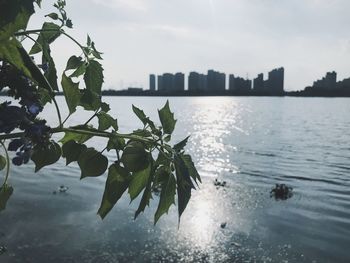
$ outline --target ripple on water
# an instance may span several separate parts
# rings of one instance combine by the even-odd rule
[[[187,148],[192,155],[203,178],[203,183],[198,191],[192,192],[192,199],[182,218],[179,228],[176,207],[170,209],[169,214],[153,228],[153,217],[156,207],[157,195],[151,202],[150,208],[136,220],[132,221],[137,202],[129,204],[130,200],[127,193],[103,222],[96,215],[102,197],[105,177],[80,180],[80,173],[76,164],[65,166],[64,161],[33,175],[33,165],[14,169],[11,178],[15,191],[6,211],[0,214],[1,225],[0,230],[5,236],[0,238],[0,245],[5,244],[8,250],[0,259],[6,262],[126,262],[172,262],[281,262],[286,259],[290,262],[348,262],[350,237],[349,146],[349,119],[350,103],[347,99],[291,98],[266,98],[240,97],[220,98],[205,97],[201,98],[171,98],[170,102],[178,120],[173,138],[177,141],[191,134]],[[139,105],[154,120],[158,119],[156,107],[161,108],[166,98],[148,98],[106,97],[112,108],[112,113],[117,115],[121,132],[128,132],[136,127],[137,119],[131,111],[131,104]],[[270,197],[270,190],[277,183],[284,183],[293,187],[294,197],[284,201],[276,201]],[[70,187],[65,195],[51,193],[62,184]],[[227,181],[226,187],[216,187],[213,183],[215,178]],[[83,113],[78,111],[73,117],[77,120],[86,119]],[[112,151],[107,156],[112,162],[115,158]],[[97,141],[91,140],[90,145],[100,147]],[[45,112],[53,121],[54,112]],[[221,223],[226,223],[225,228],[221,228]]]

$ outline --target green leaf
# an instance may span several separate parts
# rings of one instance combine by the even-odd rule
[[[8,41],[0,41],[0,58],[8,62],[14,66],[19,70],[29,77],[32,78],[31,70],[27,67],[19,49],[20,48],[22,47],[20,43],[19,43],[17,39],[14,38]]]
[[[57,13],[52,13],[45,15],[45,17],[49,17],[54,20],[57,20],[59,18]]]
[[[177,184],[178,204],[178,208],[179,222],[181,217],[181,216],[185,209],[191,197],[191,190],[195,188],[191,180],[189,172],[184,162],[180,157],[176,155],[175,158],[175,165]]]
[[[37,0],[33,1],[36,2],[39,7],[41,8],[41,4],[42,0]]]
[[[169,166],[167,165],[168,166],[161,165],[163,166],[160,166],[156,169],[154,177],[154,186],[157,187],[162,184],[166,183],[171,173],[171,170]]]
[[[178,152],[182,151],[186,145],[190,136],[187,137],[183,140],[173,146],[173,149]]]
[[[72,56],[68,59],[65,71],[73,69],[76,69],[81,66],[84,62],[83,62],[81,57],[78,57],[74,55]]]
[[[65,159],[66,157],[66,165],[74,161],[78,161],[82,153],[86,151],[87,147],[87,146],[83,144],[77,143],[73,140],[71,140],[62,145],[62,155]]]
[[[157,157],[155,165],[158,166],[158,165],[162,165],[169,166],[170,165],[170,161],[169,158],[171,157],[166,156],[163,152],[159,152],[158,157]]]
[[[148,182],[149,178],[151,174],[151,165],[149,164],[146,168],[133,173],[131,183],[130,181],[129,190],[128,190],[131,200],[131,201],[135,199],[146,186]]]
[[[8,1],[1,1],[0,16],[0,42],[3,40],[8,40],[14,33],[27,27],[27,24],[30,17],[34,12],[33,1],[14,0]]]
[[[7,203],[13,192],[13,188],[10,186],[6,184],[5,184],[1,187],[0,188],[0,211],[5,210],[6,208]]]
[[[54,163],[58,161],[61,156],[61,150],[60,146],[56,143],[52,141],[50,143],[46,144],[43,146],[38,146],[34,147],[34,151],[31,157],[32,161],[34,162],[36,166],[35,168],[35,172],[39,171],[42,167],[53,164]]]
[[[165,136],[164,136],[163,140],[165,141],[163,142],[169,142],[171,139],[171,135],[169,134]]]
[[[82,64],[78,66],[76,70],[69,76],[71,77],[78,77],[82,75],[86,72],[87,65],[86,63],[82,63]]]
[[[94,92],[90,91],[91,90],[84,89],[82,92],[82,94],[79,105],[83,107],[86,110],[91,111],[95,111],[99,109],[101,104],[101,99],[99,95]]]
[[[34,44],[29,53],[30,54],[35,54],[42,51],[43,45],[48,45],[50,44],[57,39],[60,35],[60,27],[57,25],[53,23],[49,22],[45,22],[42,27],[43,32],[40,32],[35,44]]]
[[[109,212],[114,206],[121,197],[128,187],[131,180],[131,177],[129,172],[118,164],[114,164],[110,166],[103,196],[101,204],[98,213],[101,217],[103,219]]]
[[[159,219],[164,213],[168,213],[168,211],[171,205],[176,203],[175,202],[176,186],[176,181],[173,174],[170,173],[166,182],[162,185],[162,189],[161,191],[159,204],[156,213],[155,212],[154,224],[156,224]]]
[[[7,164],[6,159],[4,156],[0,155],[0,171],[4,169],[6,166],[6,162]]]
[[[198,186],[197,179],[200,183],[202,182],[199,174],[194,164],[190,155],[186,154],[182,155],[180,155],[180,157],[183,161],[185,165],[186,166],[189,173],[192,178],[197,184]]]
[[[44,74],[51,86],[54,90],[58,91],[57,76],[57,72],[53,58],[51,56],[51,51],[49,45],[45,43],[44,45],[43,43],[43,55],[42,64],[48,63],[48,69]]]
[[[103,53],[96,50],[94,42],[91,43],[92,51],[91,53],[94,55],[95,59],[96,58],[101,60],[102,58],[101,56]]]
[[[91,39],[89,35],[87,35],[87,46],[90,46],[91,44]]]
[[[69,111],[70,114],[74,113],[76,110],[76,108],[79,104],[81,97],[81,95],[79,89],[79,83],[75,83],[68,77],[63,72],[61,84],[62,85],[63,91]]]
[[[102,59],[101,54],[103,54],[94,50],[91,51],[91,52],[93,56],[97,59],[101,59],[100,60]]]
[[[158,110],[159,117],[164,131],[164,133],[171,134],[173,131],[175,127],[176,121],[174,118],[174,114],[170,111],[169,104],[169,102],[167,101],[164,107],[160,110]]]
[[[122,162],[125,168],[131,172],[135,172],[140,171],[146,168],[149,164],[148,155],[144,148],[143,143],[134,141],[126,145],[121,158],[121,162]]]
[[[44,106],[48,103],[51,103],[52,99],[48,90],[43,88],[38,87],[38,91],[40,103],[43,107]]]
[[[86,86],[87,89],[94,92],[99,95],[101,95],[101,92],[103,80],[103,70],[102,66],[99,62],[95,60],[91,60],[90,62],[89,60],[89,65],[87,66],[86,71],[84,75],[84,79]]]
[[[46,89],[51,93],[51,86],[43,75],[38,67],[33,60],[19,42],[13,37],[8,46],[6,43],[3,46],[0,42],[0,58],[2,58],[6,61],[10,63],[25,74],[26,76],[30,78],[34,81],[41,87]],[[3,54],[1,53],[6,52]]]
[[[63,144],[64,144],[71,140],[73,140],[77,142],[78,143],[83,143],[90,139],[93,136],[91,135],[81,134],[73,132],[65,132],[65,133],[64,137],[59,141]]]
[[[109,104],[108,104],[104,102],[102,102],[101,105],[101,110],[107,113],[108,112],[110,111],[110,107]]]
[[[81,179],[85,178],[86,177],[96,177],[102,175],[106,170],[108,166],[108,159],[103,155],[99,152],[97,151],[93,148],[87,148],[80,156],[78,162],[78,164],[81,170]]]
[[[134,130],[132,134],[135,135],[143,137],[152,137],[152,133],[149,131],[145,129],[136,129],[138,130]]]
[[[106,113],[102,111],[97,114],[99,126],[98,129],[103,131],[111,127],[112,126],[116,132],[118,129],[118,127],[117,120],[113,118],[113,117]]]
[[[30,16],[34,13],[33,1],[10,0],[12,1],[1,1],[0,16],[0,59],[4,60],[15,66],[19,70],[23,72],[27,77],[32,77],[31,72],[25,64],[24,60],[19,49],[23,47],[18,40],[14,37],[14,33],[25,29],[29,20]]]
[[[149,206],[150,199],[152,198],[151,184],[151,180],[150,179],[144,191],[138,208],[136,212],[135,211],[134,220],[135,220],[139,214],[145,210],[146,206]]]
[[[156,129],[154,123],[148,118],[150,117],[147,117],[143,111],[143,110],[140,109],[133,105],[132,104],[132,109],[136,116],[141,120],[144,125],[148,124],[151,128],[152,130]]]
[[[125,146],[125,140],[124,138],[116,137],[111,137],[108,141],[107,146],[107,150],[109,151],[113,149],[118,150],[116,151],[120,150],[123,150]]]

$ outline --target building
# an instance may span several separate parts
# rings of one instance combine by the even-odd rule
[[[149,79],[149,86],[150,84],[149,88],[151,91],[155,91],[156,87],[156,81],[155,76],[154,74],[150,74]]]
[[[196,72],[190,72],[188,79],[188,90],[193,91],[206,91],[207,89],[207,75],[198,73]]]
[[[259,92],[265,91],[264,90],[264,80],[263,73],[260,73],[253,81],[253,87],[254,91]]]
[[[336,88],[339,89],[348,89],[350,92],[350,78],[346,78],[348,79],[345,79],[336,83]]]
[[[173,86],[174,90],[179,91],[184,91],[185,87],[185,78],[183,73],[179,72],[175,74],[174,80],[174,84]]]
[[[163,91],[164,90],[163,83],[163,76],[162,75],[158,75],[157,80],[158,87],[158,91]]]
[[[230,74],[229,77],[229,90],[237,92],[242,92],[240,93],[246,92],[250,92],[252,83],[251,80],[242,78],[240,77],[236,77],[232,74]]]
[[[284,92],[284,69],[282,66],[281,68],[275,69],[274,69],[268,73],[268,79],[264,84],[264,88],[271,94],[283,94]]]
[[[225,80],[226,78],[224,73],[222,73],[212,70],[208,70],[207,79],[207,89],[211,91],[216,91],[225,90],[225,86],[226,82]]]
[[[264,79],[263,73],[258,74],[258,75],[253,81],[253,88],[255,92],[261,93],[265,93],[271,95],[279,95],[284,93],[284,68],[282,67],[280,68],[274,69],[268,73],[268,78],[269,79],[265,80]]]
[[[188,78],[188,90],[191,91],[195,91],[199,90],[199,76],[200,74],[196,72],[190,72]]]
[[[207,75],[203,74],[199,74],[199,90],[205,91],[206,89],[207,91]]]
[[[328,89],[332,90],[336,88],[337,84],[337,74],[334,70],[333,72],[327,72],[325,77],[324,77],[320,80],[318,80],[314,82],[312,87],[316,89],[324,89],[322,90]]]
[[[142,88],[138,87],[128,87],[127,91],[128,90],[130,92],[141,92],[144,90]]]

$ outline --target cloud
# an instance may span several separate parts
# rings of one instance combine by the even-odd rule
[[[95,3],[99,5],[104,5],[102,6],[110,7],[116,9],[122,8],[123,9],[131,9],[141,11],[146,11],[147,9],[147,1],[139,0],[91,0]]]
[[[68,14],[72,17],[76,30],[72,33],[85,41],[87,32],[93,37],[99,49],[105,52],[106,85],[118,87],[121,80],[125,83],[138,82],[148,87],[148,73],[161,73],[167,71],[183,71],[187,73],[192,70],[205,71],[210,68],[240,75],[253,77],[260,72],[266,72],[274,67],[286,66],[286,88],[291,89],[301,89],[312,83],[313,79],[321,77],[328,70],[337,70],[340,78],[349,76],[350,60],[350,37],[348,36],[350,0],[249,0],[109,0],[76,0],[67,2]],[[44,14],[53,11],[45,7]],[[80,7],[84,3],[84,12]]]

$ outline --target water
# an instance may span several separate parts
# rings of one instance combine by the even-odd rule
[[[174,138],[175,142],[191,134],[187,150],[194,158],[203,180],[200,190],[193,192],[193,196],[178,228],[176,207],[172,207],[168,215],[160,219],[157,225],[153,227],[153,215],[156,209],[155,202],[151,203],[151,207],[135,221],[131,220],[138,203],[129,205],[129,197],[125,196],[103,222],[96,214],[103,192],[105,177],[79,180],[79,170],[73,165],[66,167],[63,161],[34,174],[32,165],[13,169],[10,180],[16,190],[8,205],[8,209],[0,214],[0,245],[6,246],[7,252],[0,256],[0,262],[199,262],[309,262],[350,262],[350,228],[350,100],[345,98],[312,98],[193,97],[189,98],[170,98],[170,103],[178,120]],[[133,116],[131,109],[132,103],[144,109],[153,119],[157,120],[157,111],[165,102],[167,98],[107,97],[113,112],[118,118],[121,131],[129,131],[142,124]],[[284,201],[277,201],[270,197],[269,191],[277,183],[284,183],[295,188],[293,197]],[[71,123],[88,119],[90,115],[79,112],[72,117]],[[212,183],[216,178],[227,181],[227,186],[218,188]],[[54,110],[50,109],[44,113],[55,124]],[[61,185],[69,187],[66,193],[53,194]],[[101,147],[101,141],[91,141],[97,147]],[[219,227],[223,222],[227,223],[225,228]],[[114,156],[110,153],[109,157],[112,161]]]

